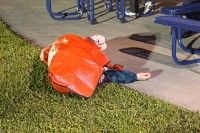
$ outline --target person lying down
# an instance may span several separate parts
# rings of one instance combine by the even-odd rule
[[[59,38],[54,42],[52,46],[49,46],[43,49],[40,56],[40,60],[48,65],[48,74],[50,82],[54,89],[62,93],[68,93],[77,94],[87,98],[91,96],[95,91],[98,84],[102,84],[114,82],[115,83],[124,83],[122,84],[131,83],[137,81],[143,81],[147,80],[152,77],[150,72],[136,73],[127,70],[123,70],[122,66],[118,64],[112,66],[109,59],[102,51],[107,48],[106,39],[103,35],[94,35],[87,37],[83,38],[73,34],[66,34]]]
[[[149,72],[144,72],[138,73],[136,74],[130,71],[125,70],[115,69],[107,67],[104,67],[104,71],[100,78],[99,83],[108,83],[112,82],[119,83],[131,83],[137,81],[143,81],[147,80],[151,78],[151,73]],[[86,38],[88,38],[92,41],[99,47],[101,51],[103,51],[107,48],[106,39],[104,36],[100,35],[94,35],[92,36]]]

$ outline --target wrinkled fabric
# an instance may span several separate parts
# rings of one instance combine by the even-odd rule
[[[131,83],[136,81],[137,79],[137,77],[135,73],[125,70],[107,70],[102,73],[106,76],[105,77],[103,81],[103,83],[108,83],[112,82],[117,83],[125,83],[123,84],[127,83]]]
[[[57,40],[55,42],[51,47],[44,48],[42,52],[40,57],[41,61],[42,61],[48,64],[49,68],[49,74],[50,82],[54,88],[55,89],[60,92],[65,93],[74,93],[80,95],[84,97],[89,97],[93,94],[95,90],[101,75],[102,75],[104,69],[103,68],[105,65],[109,63],[109,59],[105,56],[96,44],[87,38],[82,38],[78,36],[72,34],[68,34],[61,37]]]

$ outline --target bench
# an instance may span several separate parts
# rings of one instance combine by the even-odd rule
[[[180,15],[187,14],[185,13],[199,12],[200,10],[200,4],[197,4],[193,5],[181,6],[165,8],[161,9],[161,12],[165,14],[172,15],[174,16],[163,16],[155,17],[154,19],[154,23],[160,24],[171,27],[172,37],[172,57],[175,63],[179,64],[180,65],[184,65],[196,63],[200,62],[200,59],[184,60],[182,61],[178,60],[178,58],[176,54],[176,43],[178,42],[179,45],[181,49],[192,54],[200,54],[200,51],[195,49],[186,48],[182,41],[182,31],[183,29],[186,30],[200,33],[200,21],[198,20],[194,20],[180,17]]]
[[[95,19],[94,16],[94,0],[77,0],[76,4],[76,8],[75,11],[71,12],[66,12],[66,10],[61,11],[56,13],[52,11],[52,0],[46,0],[46,7],[49,14],[51,18],[58,21],[69,20],[76,20],[81,19],[81,18],[83,14],[85,9],[86,9],[87,14],[87,17],[91,24],[94,24]],[[106,7],[110,12],[112,7],[111,3],[112,5],[112,0],[109,0],[110,4],[107,3],[107,0],[104,0],[105,7]],[[86,4],[86,8],[85,7]]]

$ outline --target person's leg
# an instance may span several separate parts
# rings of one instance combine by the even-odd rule
[[[135,0],[135,11],[137,15],[139,12],[139,0]]]
[[[103,74],[100,79],[100,83],[112,83],[110,82],[119,83],[131,83],[137,81],[144,81],[149,79],[150,77],[151,79],[151,73],[147,72],[141,73],[136,74],[130,71],[124,70],[117,70],[113,69],[115,70],[107,70],[103,72]]]
[[[136,5],[135,0],[129,0],[130,11],[134,13],[136,13],[136,7],[135,9]]]
[[[128,10],[124,13],[128,16],[132,17],[136,16],[136,5],[135,0],[129,0],[129,10]]]
[[[136,81],[137,79],[137,77],[135,73],[129,71],[123,70],[119,70],[114,69],[110,70],[107,70],[103,72],[104,76],[105,76],[103,80],[103,83],[112,83],[110,82],[119,83],[131,83]]]

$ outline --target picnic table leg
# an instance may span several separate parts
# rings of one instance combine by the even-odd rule
[[[88,19],[92,25],[93,23],[94,25],[94,0],[87,0],[87,15]]]
[[[172,27],[172,57],[175,63],[181,65],[185,65],[192,64],[200,62],[200,59],[187,60],[179,61],[176,54],[177,50],[176,52],[176,48],[177,34],[178,36],[178,42],[182,39],[180,39],[181,37],[181,29],[175,28],[177,27]],[[187,49],[187,50],[184,48],[186,47],[182,44],[182,40],[180,45],[180,43],[179,42],[179,46],[183,49],[186,50],[186,51],[191,53],[192,52],[194,51],[192,51]],[[180,33],[178,33],[179,31]]]
[[[52,5],[51,0],[46,0],[46,7],[48,12],[52,19],[53,17],[53,19],[58,21],[65,20],[76,20],[81,18],[83,14],[84,8],[83,0],[77,0],[77,7],[75,11],[66,13],[62,12],[64,11],[57,12],[59,13],[54,13],[52,10]]]
[[[182,41],[182,29],[178,28],[178,41],[179,45],[183,50],[192,54],[200,54],[200,50],[198,50],[187,48],[185,47]]]
[[[112,11],[113,7],[112,4],[112,0],[104,0],[105,7],[109,12]],[[107,2],[108,1],[110,2]]]
[[[125,21],[125,0],[116,0],[116,17],[118,20],[119,18],[121,22],[124,23]],[[121,14],[121,20],[120,17],[120,12]]]

